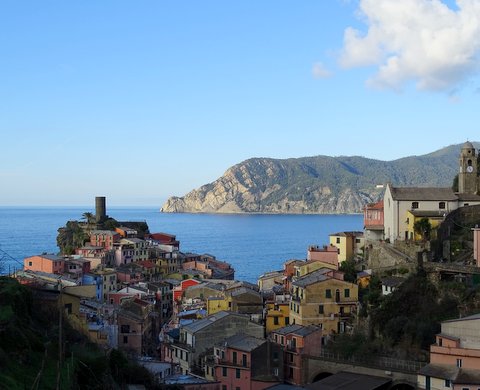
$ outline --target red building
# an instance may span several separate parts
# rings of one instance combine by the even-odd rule
[[[187,280],[182,280],[179,285],[179,286],[174,287],[173,292],[173,300],[176,301],[181,301],[183,293],[184,290],[191,286],[196,285],[201,283],[200,281],[193,279],[185,279]]]
[[[370,240],[378,240],[383,239],[384,235],[384,205],[383,200],[373,204],[367,204],[364,209],[364,219],[365,239]]]
[[[108,230],[95,230],[90,233],[90,242],[91,246],[98,247],[102,247],[111,251],[114,247],[114,243],[119,241],[121,237],[118,233]]]
[[[223,390],[251,389],[256,390],[261,390],[282,382],[282,352],[281,347],[265,339],[261,339],[242,334],[237,334],[227,339],[218,346],[214,347],[215,363],[213,370],[215,379],[220,382]]]
[[[302,373],[304,372],[303,359],[304,355],[316,356],[321,351],[322,345],[322,338],[323,334],[321,328],[313,325],[308,326],[294,325],[288,326],[272,331],[270,338],[273,342],[281,346],[284,352],[283,358],[284,364],[284,381],[296,385],[304,385],[304,380]]]

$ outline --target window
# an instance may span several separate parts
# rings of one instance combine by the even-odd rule
[[[247,367],[247,356],[246,354],[242,354],[242,365],[243,367]]]
[[[285,337],[281,336],[281,343],[283,346],[284,342],[284,338]]]
[[[227,386],[226,385],[222,385],[222,390],[227,390]]]
[[[336,239],[336,243],[339,244],[340,244],[340,237],[337,237]]]
[[[121,333],[130,333],[130,326],[128,325],[121,325]]]
[[[446,206],[445,202],[439,202],[439,209],[445,209],[446,207]]]
[[[362,241],[358,238],[356,238],[355,242],[358,244]]]
[[[227,367],[222,367],[222,376],[225,377],[227,376]]]
[[[456,363],[457,367],[461,368],[462,366],[462,359],[456,359]]]
[[[276,334],[275,333],[274,338],[275,342],[278,343],[278,335]]]
[[[414,209],[418,209],[419,205],[419,202],[412,202],[411,208]]]
[[[32,266],[32,261],[29,261],[29,266]]]
[[[241,388],[239,387],[234,388],[237,390],[241,390]]]
[[[324,314],[324,305],[319,305],[319,314]]]
[[[285,325],[289,325],[289,317],[287,317],[289,316],[285,317]]]
[[[236,369],[236,376],[235,374],[236,378],[240,378],[240,369]]]
[[[451,381],[449,379],[445,379],[445,382],[444,387],[448,387],[447,388],[451,387]]]
[[[278,353],[279,352],[275,351],[273,353],[273,358],[274,360],[278,360]]]
[[[235,365],[237,362],[237,353],[235,350],[232,355],[232,360]]]
[[[294,336],[292,339],[292,347],[296,348],[296,339]]]
[[[274,325],[279,325],[279,318],[275,316],[274,319]]]
[[[332,296],[331,289],[326,289],[326,298],[331,298]]]
[[[126,344],[128,343],[128,336],[123,336],[123,343]]]
[[[349,298],[350,296],[350,291],[349,289],[345,289],[344,292],[344,294],[345,298]]]

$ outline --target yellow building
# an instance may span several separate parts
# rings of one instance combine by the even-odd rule
[[[334,270],[338,269],[336,265],[320,261],[314,260],[310,260],[302,263],[299,263],[294,266],[295,273],[295,277],[302,277],[310,273],[322,268],[328,268]]]
[[[408,239],[415,241],[421,241],[423,238],[421,234],[415,232],[414,227],[415,223],[423,218],[427,218],[431,226],[430,239],[436,239],[436,230],[439,225],[443,222],[446,214],[444,210],[436,211],[412,210],[408,210],[406,214],[406,220]]]
[[[292,282],[292,286],[289,317],[291,324],[308,325],[316,324],[321,326],[326,332],[341,333],[345,331],[347,321],[356,310],[358,299],[358,285],[342,280],[340,275],[331,270],[326,268],[322,268]]]
[[[336,247],[338,251],[338,260],[339,264],[344,261],[353,259],[355,255],[359,255],[362,253],[362,249],[364,245],[364,237],[363,232],[355,231],[351,231],[349,232],[342,232],[331,234],[329,236],[330,244]]]
[[[266,312],[265,322],[266,332],[268,334],[274,330],[285,327],[290,324],[289,315],[289,302],[282,303],[272,302],[267,302],[265,306]]]
[[[212,296],[212,297],[207,298],[207,315],[215,314],[216,313],[220,311],[230,311],[231,309],[231,298],[230,296],[226,297],[216,297]]]

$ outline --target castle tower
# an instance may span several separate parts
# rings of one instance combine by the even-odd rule
[[[106,216],[106,198],[100,196],[95,198],[96,214],[96,223],[101,222],[105,220]]]
[[[458,185],[459,193],[472,194],[476,194],[478,190],[478,168],[476,152],[475,148],[471,142],[466,142],[462,147],[460,155],[459,164],[460,168],[458,181]]]

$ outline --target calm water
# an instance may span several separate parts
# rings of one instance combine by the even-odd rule
[[[312,244],[321,245],[328,243],[328,235],[339,231],[363,229],[363,216],[359,215],[224,215],[202,214],[163,214],[152,208],[133,208],[109,207],[108,214],[118,220],[129,221],[147,221],[151,232],[164,232],[175,234],[180,242],[180,249],[185,252],[209,253],[232,264],[236,271],[236,279],[256,282],[258,276],[267,271],[281,269],[284,261],[294,258],[305,259],[307,247]],[[45,252],[57,254],[56,237],[58,228],[65,225],[67,220],[80,219],[83,212],[90,211],[84,207],[0,207],[0,248],[16,260],[15,262],[0,254],[6,267],[5,272],[22,264],[25,257]]]

